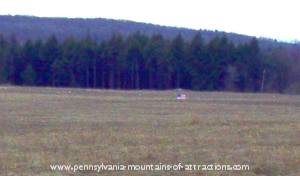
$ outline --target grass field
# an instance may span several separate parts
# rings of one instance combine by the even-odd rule
[[[186,101],[175,101],[176,91],[125,91],[41,88],[11,87],[0,87],[0,175],[6,176],[11,175],[33,176],[38,175],[100,175],[91,171],[78,172],[74,173],[65,171],[61,172],[50,170],[50,164],[99,164],[103,163],[112,164],[157,164],[161,163],[170,164],[182,163],[187,164],[250,164],[250,171],[176,171],[153,172],[145,171],[129,171],[115,172],[109,171],[101,172],[101,175],[247,175],[283,175],[300,176],[300,96],[268,94],[251,94],[204,92],[197,92],[185,91],[188,98]]]

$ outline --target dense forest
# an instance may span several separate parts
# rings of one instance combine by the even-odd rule
[[[180,33],[172,39],[166,38],[160,34],[146,35],[141,32],[134,32],[126,36],[116,33],[109,38],[100,42],[89,35],[81,39],[70,37],[60,41],[54,35],[44,40],[29,40],[21,42],[13,35],[8,39],[0,34],[0,84],[39,86],[72,87],[119,89],[170,89],[179,88],[197,90],[220,91],[274,92],[281,92],[295,93],[299,92],[300,66],[300,55],[297,47],[289,51],[279,46],[267,51],[262,51],[256,38],[252,38],[249,42],[237,44],[228,39],[226,35],[217,36],[205,42],[200,32],[195,34],[190,40],[185,40]]]

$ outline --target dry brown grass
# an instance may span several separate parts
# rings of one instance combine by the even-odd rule
[[[242,175],[287,175],[296,176],[300,175],[300,96],[264,94],[211,93],[186,91],[189,100],[183,101],[175,101],[175,91],[120,91],[98,90],[66,89],[36,88],[2,87],[0,91],[0,175],[43,175],[97,175],[97,173],[87,172],[78,173],[56,172],[50,171],[49,164],[100,164],[101,162],[115,164],[157,164],[161,163],[172,164],[182,163],[191,164],[249,164],[251,168],[246,172],[137,172],[104,172],[103,175]]]

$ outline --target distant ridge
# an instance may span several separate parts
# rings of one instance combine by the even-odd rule
[[[126,20],[118,20],[99,18],[68,18],[24,16],[18,16],[2,15],[0,18],[0,31],[5,37],[9,37],[14,34],[19,41],[23,42],[29,39],[33,40],[38,39],[45,39],[54,34],[60,41],[68,37],[83,38],[89,35],[98,41],[101,41],[110,38],[111,35],[115,33],[119,33],[125,36],[136,31],[139,31],[147,35],[151,35],[159,33],[168,38],[174,38],[179,32],[186,40],[190,40],[197,32],[201,32],[203,38],[206,42],[218,35],[221,36],[226,34],[229,39],[235,43],[243,43],[248,41],[253,37],[234,33],[229,33],[217,31],[203,30],[196,30],[184,28],[172,27],[130,21]],[[280,44],[276,40],[261,38],[259,40],[262,45],[270,46]]]

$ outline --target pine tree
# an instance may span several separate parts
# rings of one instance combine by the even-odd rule
[[[196,34],[190,44],[188,54],[188,59],[189,57],[188,64],[188,70],[191,76],[191,87],[192,89],[201,90],[205,88],[206,81],[204,81],[208,78],[206,78],[207,74],[205,74],[205,69],[206,67],[205,62],[205,58],[206,56],[204,42],[200,33]]]
[[[70,63],[68,59],[66,58],[62,58],[64,59],[59,59],[55,60],[51,66],[52,78],[52,85],[55,86],[60,86],[67,87],[69,86],[71,82],[70,67]]]
[[[24,85],[31,85],[29,86],[35,85],[36,74],[31,65],[29,64],[28,64],[25,69],[21,74],[22,81]]]
[[[148,41],[148,38],[144,35],[139,32],[137,32],[127,38],[126,62],[127,68],[127,74],[129,79],[127,80],[129,88],[134,89],[140,89],[141,87],[141,72],[142,74],[144,67],[145,69],[145,61],[143,57],[143,53],[146,45]]]
[[[185,53],[184,46],[184,41],[181,35],[182,34],[178,34],[176,38],[172,41],[169,52],[169,58],[172,71],[172,79],[174,80],[173,87],[178,88],[180,88],[182,84],[183,80],[182,78],[183,72],[183,66]]]
[[[57,60],[61,59],[61,53],[59,44],[55,36],[51,36],[42,46],[41,51],[41,55],[39,56],[37,61],[35,62],[34,67],[37,74],[37,83],[38,85],[47,86],[53,85],[53,75],[51,71],[51,65]],[[40,44],[39,42],[38,45]]]
[[[170,87],[170,73],[166,57],[166,45],[164,40],[162,36],[160,35],[153,35],[147,44],[145,48],[144,54],[145,62],[145,68],[144,79],[147,80],[146,83],[146,87],[150,89],[156,89],[160,88],[161,89],[165,88]]]
[[[3,35],[0,35],[0,84],[5,83],[7,83],[8,79],[8,69],[7,62],[8,64],[7,59],[8,59],[7,57],[9,44],[8,43],[4,38]]]

